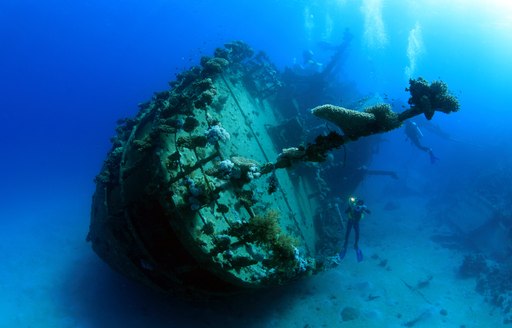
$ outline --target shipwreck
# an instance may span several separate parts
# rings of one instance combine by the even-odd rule
[[[342,44],[324,71],[309,77],[294,76],[292,71],[280,72],[263,52],[255,53],[246,43],[235,41],[215,50],[213,56],[202,58],[201,63],[179,74],[167,90],[155,93],[151,100],[141,104],[136,117],[119,120],[110,150],[98,176],[92,206],[90,228],[87,238],[96,253],[114,269],[129,277],[162,291],[187,295],[225,295],[287,283],[336,265],[336,256],[343,235],[337,198],[349,197],[367,173],[394,175],[389,172],[366,170],[365,165],[371,157],[374,140],[365,137],[398,128],[404,120],[423,113],[429,120],[437,110],[447,113],[458,111],[458,103],[442,81],[430,83],[420,78],[409,82],[410,108],[398,114],[388,104],[382,104],[359,110],[324,104],[328,102],[322,95],[329,88],[318,88],[329,81],[329,75],[346,50],[346,44]],[[302,99],[317,103],[313,107]],[[352,142],[357,140],[357,148],[351,148]]]

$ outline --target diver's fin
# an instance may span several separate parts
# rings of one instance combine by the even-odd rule
[[[431,164],[435,164],[436,161],[440,159],[439,158],[435,156],[431,150],[429,152],[430,160]]]
[[[346,252],[346,247],[344,247],[339,254],[340,261],[341,260],[343,260],[344,256],[345,258]]]
[[[360,248],[357,248],[356,251],[357,261],[360,262],[363,260],[363,254]]]

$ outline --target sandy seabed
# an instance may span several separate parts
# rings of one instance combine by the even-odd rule
[[[11,204],[2,210],[2,228],[0,232],[0,251],[2,255],[2,269],[0,273],[0,327],[268,327],[441,327],[498,327],[503,325],[500,311],[491,307],[475,290],[475,279],[462,280],[457,277],[457,271],[465,254],[441,247],[429,239],[435,227],[420,218],[424,204],[421,199],[408,198],[397,210],[383,211],[384,205],[376,201],[369,201],[373,211],[361,224],[361,246],[365,256],[364,262],[357,263],[355,252],[350,250],[341,264],[336,268],[292,285],[252,295],[244,295],[217,302],[191,303],[153,292],[113,272],[97,258],[85,241],[88,225],[89,208],[88,197],[72,197],[70,193],[60,198],[37,202],[28,207]]]

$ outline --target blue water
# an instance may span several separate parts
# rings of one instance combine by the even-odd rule
[[[512,34],[512,6],[506,1],[443,1],[341,0],[309,1],[277,0],[241,1],[115,0],[65,1],[0,0],[0,137],[2,141],[0,167],[0,327],[162,327],[238,325],[225,317],[237,303],[225,305],[217,311],[192,308],[178,300],[155,295],[115,274],[93,254],[85,240],[94,178],[102,164],[118,118],[134,116],[138,103],[148,100],[155,91],[164,90],[177,73],[198,63],[201,56],[232,40],[244,40],[255,49],[264,50],[281,70],[299,60],[304,49],[312,49],[318,61],[326,61],[331,54],[318,46],[319,41],[338,45],[347,27],[354,36],[344,68],[343,78],[354,83],[360,93],[379,99],[408,100],[405,91],[409,77],[422,76],[428,80],[443,79],[459,99],[462,111],[450,115],[436,114],[433,122],[451,136],[449,141],[424,129],[424,139],[440,159],[434,166],[429,163],[427,155],[405,142],[403,131],[394,131],[385,136],[387,141],[372,161],[376,166],[419,175],[429,194],[479,193],[481,188],[495,192],[493,199],[500,205],[510,193],[511,136]],[[265,318],[267,307],[255,301],[248,309],[234,311],[241,317],[261,314],[256,326],[271,325]],[[475,184],[483,172],[496,174],[495,185]],[[209,315],[207,323],[198,319],[198,315]],[[510,230],[512,218],[501,223]],[[243,319],[238,324],[247,324],[251,320]]]

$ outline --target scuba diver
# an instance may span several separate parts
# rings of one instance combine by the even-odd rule
[[[315,60],[313,51],[309,50],[305,50],[302,55],[303,55],[303,63],[301,64],[295,63],[293,67],[293,72],[300,76],[309,76],[320,73],[323,69],[323,64]]]
[[[339,255],[341,260],[345,257],[350,233],[353,226],[355,233],[355,240],[354,247],[356,252],[357,260],[360,263],[363,259],[363,255],[361,250],[358,246],[360,229],[359,224],[360,220],[363,218],[365,213],[371,214],[371,212],[364,203],[363,199],[357,199],[354,197],[349,198],[349,205],[345,211],[348,216],[348,220],[346,229],[344,245]]]
[[[414,122],[407,121],[405,127],[405,133],[407,137],[415,146],[421,150],[426,152],[429,154],[431,163],[434,164],[439,158],[436,157],[433,153],[432,149],[421,144],[420,140],[423,136],[423,135],[420,129],[416,123]]]
[[[334,52],[330,59],[323,63],[315,59],[315,54],[310,50],[303,51],[301,60],[295,58],[292,67],[287,67],[282,75],[282,81],[285,87],[281,90],[278,101],[282,103],[283,108],[290,111],[287,115],[302,117],[307,111],[306,120],[309,118],[309,110],[321,103],[327,103],[326,98],[339,93],[339,89],[334,93],[331,86],[337,83],[336,75],[346,58],[348,49],[352,39],[352,35],[348,29],[344,32],[342,44],[334,46],[329,50]]]

